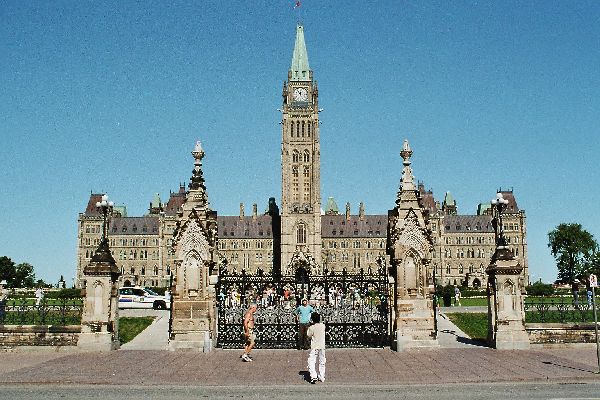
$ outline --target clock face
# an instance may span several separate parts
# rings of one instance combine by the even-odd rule
[[[294,101],[304,102],[308,101],[308,91],[304,88],[301,87],[299,88],[294,89],[293,93],[293,97]]]

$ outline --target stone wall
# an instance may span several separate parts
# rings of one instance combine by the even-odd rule
[[[595,332],[593,323],[583,323],[579,324],[573,323],[545,323],[541,324],[526,323],[525,327],[528,334],[531,345],[556,345],[560,346],[578,343],[595,343]]]
[[[76,346],[81,328],[79,325],[62,326],[42,325],[0,325],[0,346],[8,346],[12,347],[17,346]]]

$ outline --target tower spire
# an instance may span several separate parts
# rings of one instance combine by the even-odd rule
[[[290,71],[291,73],[290,81],[306,81],[310,80],[310,70],[307,52],[304,37],[304,30],[302,25],[299,22],[296,29],[296,35],[295,44]]]
[[[396,204],[399,205],[402,192],[407,191],[415,191],[416,187],[414,181],[414,177],[412,173],[411,163],[410,159],[413,153],[410,147],[409,143],[407,139],[404,140],[402,151],[401,150],[400,154],[403,159],[403,168],[402,175],[400,183],[400,189],[397,196]]]
[[[197,141],[193,151],[191,152],[194,158],[194,168],[192,172],[192,176],[188,185],[191,192],[197,192],[192,197],[194,201],[198,203],[202,206],[206,206],[208,202],[207,199],[206,189],[202,171],[202,160],[205,154],[202,148],[200,141]]]

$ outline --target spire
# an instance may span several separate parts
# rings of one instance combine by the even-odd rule
[[[297,25],[296,34],[295,46],[294,48],[292,62],[290,70],[291,74],[290,81],[306,81],[310,80],[310,70],[307,52],[305,43],[303,26],[299,24]]]
[[[414,181],[414,176],[412,175],[412,171],[410,158],[412,154],[409,143],[407,139],[404,140],[402,151],[401,150],[400,154],[403,159],[403,168],[402,175],[400,183],[400,190],[397,197],[397,205],[400,199],[401,192],[406,191],[415,191],[416,187]]]
[[[200,141],[197,141],[193,151],[191,152],[195,160],[194,163],[194,169],[192,172],[192,176],[188,185],[190,191],[201,192],[192,196],[195,201],[199,200],[202,205],[207,205],[208,201],[207,200],[206,189],[202,171],[202,160],[205,154],[201,146]]]

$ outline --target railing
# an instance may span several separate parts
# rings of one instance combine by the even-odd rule
[[[0,303],[0,325],[53,325],[57,326],[74,325],[80,325],[83,307],[82,300],[66,299],[42,301],[38,306],[29,299],[10,299],[4,304]]]
[[[553,297],[551,298],[529,298],[524,301],[525,319],[525,323],[583,323],[587,322],[594,323],[593,306],[584,298],[575,303],[571,297]]]

